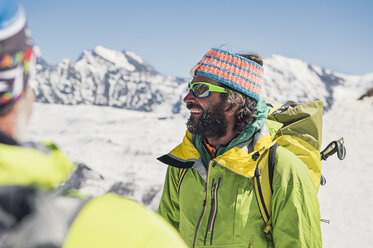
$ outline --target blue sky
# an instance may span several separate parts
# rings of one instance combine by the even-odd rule
[[[175,76],[188,76],[189,69],[198,61],[209,48],[223,46],[233,52],[255,52],[266,58],[276,54],[299,59],[345,74],[361,74],[373,72],[373,1],[367,0],[346,1],[342,0],[304,1],[288,1],[208,0],[173,1],[169,0],[148,1],[142,0],[131,1],[125,0],[65,0],[61,1],[33,0],[17,0],[25,9],[34,41],[40,46],[43,58],[52,63],[57,63],[65,57],[75,61],[84,49],[92,49],[98,45],[117,50],[131,50],[137,54],[163,74]]]

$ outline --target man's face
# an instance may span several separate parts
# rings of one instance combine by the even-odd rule
[[[227,117],[225,112],[226,106],[225,102],[221,98],[219,92],[210,92],[210,96],[205,98],[198,98],[193,95],[191,91],[185,96],[184,101],[191,113],[191,114],[187,122],[187,128],[191,133],[200,135],[203,137],[211,137],[218,138],[222,137],[226,134],[227,124]],[[222,86],[217,82],[212,80],[201,76],[195,76],[192,81],[192,83],[197,82],[202,82],[209,83],[215,85]]]

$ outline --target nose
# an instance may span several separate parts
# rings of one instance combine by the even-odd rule
[[[195,99],[194,95],[193,95],[191,90],[189,90],[189,91],[186,96],[185,96],[183,100],[185,102],[183,103],[194,102],[195,100]]]

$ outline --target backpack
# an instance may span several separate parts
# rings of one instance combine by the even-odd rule
[[[278,146],[282,146],[292,152],[307,165],[311,176],[318,192],[320,184],[323,185],[327,182],[321,174],[321,160],[325,160],[330,156],[337,152],[339,160],[344,159],[346,151],[343,145],[343,138],[337,141],[332,142],[320,153],[322,134],[322,121],[323,105],[321,101],[317,101],[300,104],[290,101],[283,105],[272,109],[267,118],[267,125],[272,137],[273,141],[261,158],[262,159],[268,159],[268,163],[262,163],[264,168],[260,168],[258,163],[253,180],[256,196],[260,211],[266,225],[264,231],[267,234],[272,231],[271,204],[271,200],[273,191],[272,184],[275,161],[276,150]]]

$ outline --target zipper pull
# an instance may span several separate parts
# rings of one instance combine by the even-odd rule
[[[207,183],[206,181],[205,185],[204,196],[203,205],[205,208],[207,201]]]
[[[211,192],[211,199],[212,197],[211,204],[213,202],[214,198],[214,189],[216,185],[214,182],[215,181],[213,177],[212,181]]]

